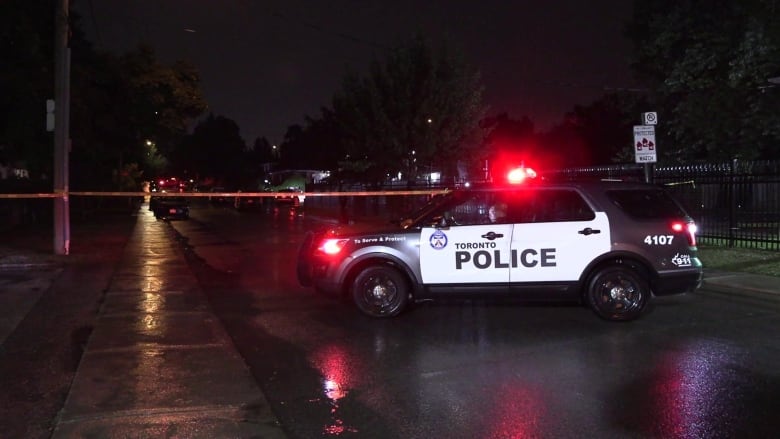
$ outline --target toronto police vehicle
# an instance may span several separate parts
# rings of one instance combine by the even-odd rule
[[[695,223],[677,202],[661,187],[649,184],[608,181],[589,182],[545,182],[499,187],[460,189],[435,196],[424,206],[396,224],[360,229],[344,226],[309,232],[301,246],[297,270],[300,284],[325,292],[350,297],[361,311],[373,317],[395,317],[412,302],[439,298],[507,296],[529,301],[578,301],[587,305],[599,316],[608,320],[625,321],[637,318],[651,297],[692,292],[701,284],[702,266],[697,256]]]

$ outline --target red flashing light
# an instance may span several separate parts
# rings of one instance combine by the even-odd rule
[[[318,250],[324,253],[329,255],[333,255],[338,254],[341,250],[346,244],[348,240],[346,239],[327,239],[322,242],[318,248]]]
[[[511,169],[507,175],[508,182],[511,184],[521,184],[530,178],[535,178],[537,174],[533,169],[524,167],[518,167],[518,168]]]

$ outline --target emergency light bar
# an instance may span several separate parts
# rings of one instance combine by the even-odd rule
[[[507,175],[508,182],[511,184],[521,184],[527,179],[532,178],[536,178],[537,174],[533,169],[524,167],[519,167],[517,168],[511,169]]]

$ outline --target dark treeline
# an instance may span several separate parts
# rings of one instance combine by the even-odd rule
[[[479,70],[455,49],[420,35],[399,43],[360,71],[347,71],[331,102],[323,103],[320,112],[290,126],[281,144],[273,145],[264,137],[245,142],[236,123],[228,117],[209,113],[196,67],[184,60],[166,66],[158,61],[152,47],[141,46],[123,55],[97,51],[83,35],[78,15],[71,13],[71,189],[138,190],[141,181],[172,173],[232,189],[260,189],[266,173],[274,169],[327,169],[339,179],[380,185],[389,179],[413,180],[421,174],[436,171],[447,177],[482,174],[485,162],[497,167],[529,161],[545,168],[633,162],[632,129],[642,112],[652,110],[663,116],[656,132],[661,164],[722,160],[775,158],[780,152],[780,88],[768,80],[780,77],[780,8],[775,1],[753,0],[743,2],[650,0],[635,2],[635,15],[625,29],[634,46],[632,65],[643,88],[608,92],[594,102],[572,108],[555,127],[540,133],[529,116],[494,113],[483,101]],[[51,176],[53,139],[43,124],[45,101],[53,96],[53,0],[13,0],[0,3],[0,51],[5,64],[0,74],[0,179],[13,179],[12,170],[25,169],[31,179],[46,181]]]

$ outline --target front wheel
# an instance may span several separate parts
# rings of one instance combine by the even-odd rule
[[[638,318],[645,306],[651,294],[649,284],[636,270],[623,266],[610,266],[599,270],[590,280],[588,284],[587,297],[588,304],[597,315],[607,320],[616,321],[628,321]]]
[[[361,312],[372,317],[392,317],[398,315],[406,306],[408,300],[409,290],[408,283],[402,274],[397,270],[388,266],[373,266],[365,269],[357,275],[352,285],[352,296],[355,303]]]

